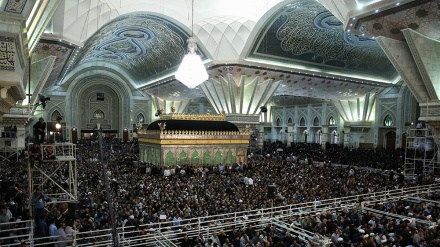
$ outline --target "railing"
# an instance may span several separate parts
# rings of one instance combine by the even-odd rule
[[[411,187],[380,192],[363,194],[338,198],[260,209],[201,217],[182,220],[179,225],[177,221],[169,221],[140,225],[138,229],[131,227],[118,227],[117,230],[120,246],[176,246],[183,236],[182,227],[186,228],[184,232],[191,238],[195,236],[205,238],[211,237],[213,232],[224,231],[231,231],[236,228],[242,228],[252,224],[254,229],[262,229],[269,223],[285,229],[300,240],[312,239],[313,234],[299,227],[286,223],[295,216],[303,217],[305,215],[355,208],[361,209],[379,202],[384,202],[405,199],[411,199],[429,196],[435,193],[440,193],[440,185],[432,184],[431,185]],[[73,246],[112,246],[111,229],[103,229],[76,233],[71,241]],[[11,231],[24,231],[25,233],[18,236],[0,238],[0,242],[15,238],[28,242],[32,246],[44,246],[48,241],[50,237],[33,239],[33,227],[30,221],[0,224],[0,226],[11,226]],[[366,208],[364,210],[372,211],[376,214],[387,215],[393,218],[400,218],[404,216],[393,215],[383,211]],[[321,244],[329,243],[328,238],[322,237]],[[429,222],[417,222],[424,224]],[[437,225],[433,221],[431,225]]]
[[[10,242],[9,246],[19,246],[21,242],[33,242],[34,228],[32,219],[27,221],[18,221],[6,223],[0,223],[0,233],[3,235],[0,239],[0,246],[4,246],[4,242]]]
[[[375,215],[380,216],[385,216],[388,218],[397,219],[402,220],[411,218],[410,219],[413,221],[418,224],[426,227],[429,226],[434,226],[437,224],[433,222],[428,220],[423,220],[415,218],[409,216],[405,216],[396,214],[390,213],[375,209],[366,207],[365,208],[364,206],[363,211],[367,211],[371,212]],[[378,217],[376,218],[380,218],[382,217]]]

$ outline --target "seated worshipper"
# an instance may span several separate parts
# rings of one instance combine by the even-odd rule
[[[42,164],[41,151],[39,143],[34,143],[32,147],[29,149],[29,153],[30,161],[31,166],[33,166],[35,162],[35,160],[38,160],[40,167]]]
[[[49,159],[51,160],[55,159],[55,155],[54,148],[53,146],[45,146],[44,148],[43,155],[44,153],[44,157],[45,159]]]

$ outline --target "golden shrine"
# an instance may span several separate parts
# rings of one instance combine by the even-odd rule
[[[215,165],[222,164],[227,165],[245,161],[247,154],[247,150],[249,143],[250,133],[248,128],[241,132],[236,125],[225,120],[227,116],[223,113],[219,115],[213,114],[193,115],[174,113],[160,115],[160,120],[151,123],[146,130],[142,129],[138,131],[140,158],[141,161],[161,166],[190,165]]]

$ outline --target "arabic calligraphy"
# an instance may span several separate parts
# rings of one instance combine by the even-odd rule
[[[10,12],[14,13],[21,14],[24,8],[27,1],[23,0],[10,0],[7,3],[6,7],[5,5],[5,10],[6,12]]]
[[[0,37],[0,70],[5,70],[14,71],[15,69],[15,48],[14,39],[10,37]]]

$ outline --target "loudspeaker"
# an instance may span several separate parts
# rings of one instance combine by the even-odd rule
[[[275,194],[276,186],[274,185],[268,185],[267,188],[267,198],[269,199],[273,199],[275,198]]]
[[[104,93],[97,93],[97,101],[104,101]]]
[[[73,202],[68,202],[68,217],[73,220],[80,219],[81,217],[80,209],[81,209],[79,201],[71,201]]]

